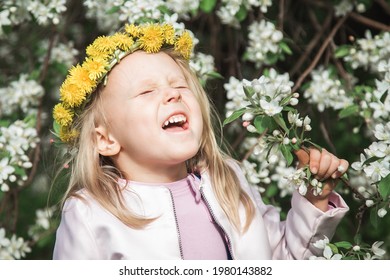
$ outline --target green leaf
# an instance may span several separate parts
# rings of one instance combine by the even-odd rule
[[[374,229],[377,229],[378,227],[379,222],[379,218],[377,214],[378,209],[377,208],[377,207],[373,208],[372,208],[370,212],[370,222]]]
[[[249,100],[251,100],[253,95],[254,95],[255,92],[253,88],[251,87],[249,87],[243,86],[243,89],[246,96]]]
[[[275,185],[273,184],[268,187],[267,187],[265,192],[265,196],[270,198],[275,196],[278,192],[279,188]]]
[[[259,133],[261,134],[262,133],[267,129],[269,130],[267,131],[273,131],[277,126],[271,117],[267,116],[256,116],[255,120],[254,121],[254,125]]]
[[[217,1],[215,0],[201,0],[201,1],[199,5],[200,9],[206,13],[210,13],[214,8],[216,4]]]
[[[378,160],[379,159],[381,158],[374,156],[372,157],[371,157],[367,159],[363,162],[363,165],[366,165],[370,163]]]
[[[120,10],[120,6],[115,6],[111,8],[107,11],[106,10],[106,14],[112,14],[116,13]]]
[[[390,195],[390,175],[389,173],[386,177],[381,180],[378,186],[379,186],[379,192],[383,200],[387,201]]]
[[[341,110],[338,115],[339,117],[340,118],[344,118],[355,114],[359,112],[359,106],[357,105],[352,105],[350,106],[349,106]]]
[[[207,76],[211,78],[216,78],[221,79],[225,78],[219,73],[214,71],[207,73]]]
[[[239,10],[235,16],[238,20],[239,21],[241,22],[242,21],[247,17],[247,10],[245,6],[243,5],[241,5]]]
[[[53,123],[53,128],[55,133],[58,135],[60,134],[60,126],[55,120]]]
[[[291,151],[291,147],[286,145],[280,145],[280,149],[283,155],[287,162],[288,166],[290,166],[293,161],[293,155]]]
[[[278,114],[273,116],[273,118],[278,125],[287,133],[290,130],[287,127],[285,122],[281,114],[280,113]]]
[[[326,244],[330,247],[333,253],[334,254],[340,253],[339,252],[339,251],[337,247],[333,244],[331,243]]]
[[[282,50],[283,52],[289,54],[287,55],[292,55],[292,52],[290,48],[286,42],[282,41],[281,41],[279,45],[279,46]]]
[[[358,235],[355,235],[354,239],[354,243],[357,244],[361,244],[362,240],[362,238],[361,234],[356,234]]]
[[[337,242],[333,244],[339,248],[349,249],[352,248],[352,244],[350,242],[344,241],[340,241],[342,242]]]
[[[339,58],[347,56],[349,53],[349,46],[345,45],[338,47],[335,51],[335,57]]]
[[[247,108],[242,108],[232,113],[229,117],[224,120],[223,125],[224,127],[227,123],[228,124],[232,122],[240,117],[245,113],[246,109]]]

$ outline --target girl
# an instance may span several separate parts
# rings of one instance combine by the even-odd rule
[[[238,164],[222,152],[216,141],[212,126],[210,103],[196,76],[191,71],[187,62],[192,47],[191,38],[187,32],[176,34],[172,26],[164,24],[149,24],[141,26],[127,25],[124,31],[108,37],[99,37],[87,49],[87,57],[83,64],[73,67],[61,88],[61,101],[53,110],[57,130],[61,140],[72,145],[75,150],[71,176],[54,249],[54,259],[306,259],[317,252],[313,244],[325,235],[331,238],[337,225],[348,209],[342,198],[333,191],[335,180],[343,174],[337,170],[347,170],[348,163],[327,152],[311,149],[309,154],[298,150],[297,155],[301,165],[309,164],[311,171],[324,181],[325,186],[321,196],[302,196],[295,192],[286,221],[281,222],[276,208],[264,204],[258,192],[248,184]]]

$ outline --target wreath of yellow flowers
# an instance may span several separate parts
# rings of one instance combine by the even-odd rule
[[[78,64],[70,69],[66,78],[60,88],[60,103],[54,106],[53,110],[54,126],[54,131],[61,141],[67,143],[72,143],[78,136],[78,132],[73,126],[75,120],[89,101],[92,94],[100,83],[106,83],[107,73],[123,58],[127,55],[137,50],[142,50],[148,53],[157,53],[163,48],[168,47],[172,48],[184,58],[188,60],[191,54],[193,46],[192,38],[187,30],[177,33],[171,24],[151,23],[142,25],[126,24],[123,31],[114,34],[110,36],[100,36],[90,45],[86,48],[86,57],[82,64]]]

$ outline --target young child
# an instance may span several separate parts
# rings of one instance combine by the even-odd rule
[[[312,244],[324,236],[333,237],[336,226],[349,209],[342,198],[333,191],[336,179],[343,174],[337,170],[347,170],[349,163],[324,150],[310,149],[309,153],[298,151],[297,155],[301,165],[309,164],[311,171],[324,181],[324,190],[321,196],[293,194],[292,207],[285,221],[280,221],[279,213],[274,207],[264,204],[257,190],[248,184],[238,164],[221,151],[212,128],[211,108],[206,94],[187,64],[192,47],[190,33],[176,34],[172,26],[164,24],[148,24],[143,26],[127,25],[123,32],[97,38],[87,49],[87,57],[83,63],[72,68],[61,88],[61,103],[55,106],[53,113],[60,139],[73,147],[75,156],[70,166],[72,171],[68,190],[65,196],[61,222],[57,231],[53,259],[304,259],[318,252]]]

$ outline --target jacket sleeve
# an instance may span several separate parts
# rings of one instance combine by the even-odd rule
[[[61,221],[56,233],[56,240],[53,255],[53,259],[64,260],[75,260],[88,259],[90,260],[99,258],[99,254],[92,231],[89,226],[89,222],[91,214],[90,209],[86,203],[80,199],[76,198],[71,198],[66,201],[63,209]]]
[[[262,217],[267,231],[273,259],[307,259],[313,255],[319,256],[322,252],[313,246],[316,241],[322,239],[326,236],[330,239],[332,238],[338,225],[349,209],[345,202],[340,195],[334,192],[330,194],[329,199],[336,207],[325,212],[318,209],[305,198],[296,191],[293,192],[291,204],[291,208],[288,213],[286,221],[281,221],[279,212],[273,205],[265,205],[259,193],[255,187],[249,185],[244,175],[241,170],[237,170],[238,166],[234,169],[236,169],[237,174],[243,188],[251,194]]]

